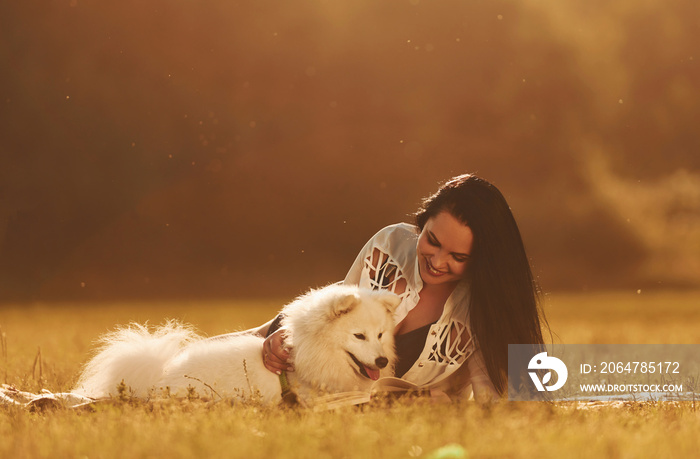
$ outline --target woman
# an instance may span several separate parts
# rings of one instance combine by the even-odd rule
[[[495,186],[476,176],[468,174],[452,178],[434,194],[426,199],[416,215],[416,225],[398,224],[382,229],[363,248],[345,278],[344,283],[390,290],[403,298],[396,312],[395,338],[399,360],[396,367],[396,375],[421,386],[444,392],[451,397],[468,397],[472,392],[477,400],[487,400],[507,393],[507,344],[543,344],[536,286],[517,225],[505,199]],[[282,344],[282,330],[276,330],[277,319],[262,326],[257,333],[267,337],[262,351],[266,368],[276,372],[293,369],[286,362],[288,355]]]

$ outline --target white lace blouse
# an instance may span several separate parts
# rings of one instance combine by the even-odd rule
[[[411,368],[403,375],[404,379],[425,388],[442,390],[452,397],[470,397],[474,395],[477,399],[496,396],[496,392],[487,374],[481,353],[476,347],[468,323],[469,286],[467,282],[460,282],[445,304],[443,312],[438,321],[431,326],[422,352]],[[362,249],[345,278],[344,283],[375,289],[385,289],[397,294],[402,300],[395,313],[395,324],[400,323],[417,304],[423,283],[419,273],[417,254],[418,227],[401,223],[386,227],[373,236]]]

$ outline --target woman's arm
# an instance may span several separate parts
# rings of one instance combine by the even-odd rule
[[[249,332],[256,335],[264,338],[267,336],[270,325],[274,322],[276,318],[274,318],[257,328],[252,329],[247,332]]]
[[[270,327],[277,319],[277,316],[259,327],[237,332],[220,335],[209,338],[213,340],[220,339],[243,334],[251,334],[264,338],[262,356],[265,367],[270,371],[279,375],[282,371],[294,371],[293,366],[287,363],[289,356],[289,346],[284,346],[284,338],[287,331],[282,328],[278,329],[269,335]]]
[[[284,339],[289,331],[281,327],[264,339],[262,356],[265,367],[270,371],[279,375],[283,371],[294,371],[293,365],[288,363],[290,347],[284,344]]]

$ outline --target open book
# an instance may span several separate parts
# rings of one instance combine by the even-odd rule
[[[385,397],[397,398],[406,394],[411,394],[420,395],[425,393],[429,393],[429,389],[425,389],[410,382],[396,377],[384,377],[375,381],[368,391],[355,391],[343,392],[325,395],[306,400],[307,405],[313,408],[314,411],[320,411],[338,408],[343,406],[356,405],[367,403],[374,399]]]

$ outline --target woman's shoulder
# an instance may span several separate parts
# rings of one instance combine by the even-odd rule
[[[386,227],[377,232],[373,238],[368,242],[368,248],[371,252],[374,259],[378,253],[383,253],[395,262],[404,272],[412,270],[415,258],[417,240],[419,235],[419,231],[417,226],[405,223],[398,223]]]
[[[374,240],[416,240],[419,232],[418,227],[414,225],[406,223],[397,223],[385,227],[378,231],[372,238]]]
[[[372,288],[384,288],[405,297],[416,283],[417,274],[416,253],[416,245],[418,237],[418,230],[416,226],[405,223],[398,223],[383,228],[370,239],[358,257],[363,268],[362,274],[358,284],[363,285],[362,276]]]
[[[397,223],[385,227],[378,231],[369,241],[368,245],[392,252],[396,250],[402,250],[406,247],[415,246],[419,234],[419,230],[417,226],[406,223]]]

